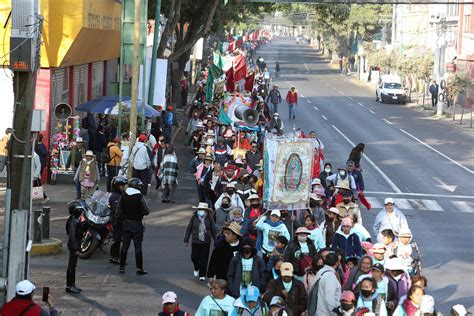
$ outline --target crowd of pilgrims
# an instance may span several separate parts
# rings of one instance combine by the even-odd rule
[[[269,121],[276,119],[267,115],[267,106],[262,98],[253,97],[254,107],[261,116],[256,129],[234,129],[230,126],[218,124],[217,107],[201,101],[199,91],[193,104],[187,131],[187,143],[195,155],[189,163],[189,171],[194,175],[199,202],[188,223],[184,237],[185,246],[190,245],[195,277],[209,285],[211,293],[202,300],[196,315],[398,315],[439,315],[434,309],[434,297],[425,294],[427,279],[422,275],[419,253],[405,216],[397,207],[392,198],[385,198],[384,208],[378,211],[374,224],[370,229],[364,226],[360,202],[368,212],[372,207],[363,195],[364,185],[361,162],[365,144],[359,144],[351,151],[345,164],[335,169],[330,162],[324,160],[324,144],[315,131],[306,134],[298,129],[299,137],[312,138],[315,148],[312,187],[308,209],[293,210],[269,210],[264,208],[263,199],[264,170],[263,165],[263,133],[280,131],[269,130]]]

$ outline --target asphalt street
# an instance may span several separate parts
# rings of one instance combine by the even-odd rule
[[[473,232],[471,223],[474,219],[474,152],[472,136],[448,124],[435,120],[401,105],[376,103],[373,91],[349,78],[343,77],[323,60],[317,51],[306,45],[296,45],[294,39],[275,39],[259,52],[272,71],[277,58],[281,65],[281,76],[276,81],[284,95],[292,84],[297,88],[300,98],[295,120],[288,121],[286,104],[280,105],[280,113],[288,132],[295,126],[305,131],[316,130],[325,145],[326,160],[332,162],[335,167],[345,162],[353,145],[362,142],[366,144],[366,156],[362,161],[367,194],[374,208],[371,212],[363,211],[364,223],[371,231],[372,222],[387,196],[392,196],[407,217],[415,239],[421,248],[423,271],[429,279],[428,292],[435,297],[439,309],[446,314],[452,305],[460,303],[472,310],[474,303],[473,268],[474,254],[472,243]],[[145,220],[146,226],[144,246],[145,265],[149,272],[148,276],[136,276],[134,267],[133,246],[129,252],[129,266],[124,276],[118,274],[118,268],[108,263],[108,254],[97,252],[90,260],[79,260],[77,283],[84,291],[82,295],[72,296],[64,293],[67,254],[31,258],[30,278],[39,286],[50,286],[58,307],[66,315],[156,315],[160,309],[160,297],[166,290],[178,292],[182,308],[194,314],[203,296],[210,293],[205,284],[194,279],[189,248],[184,248],[183,239],[185,227],[197,201],[197,196],[193,177],[187,171],[187,164],[192,157],[189,150],[180,145],[184,143],[184,135],[180,134],[175,142],[180,166],[179,186],[176,195],[177,204],[162,204],[154,189],[150,196],[151,213]],[[51,236],[65,240],[66,202],[74,197],[74,188],[70,183],[46,187],[53,202]]]

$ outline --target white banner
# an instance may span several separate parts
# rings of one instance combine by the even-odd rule
[[[153,105],[160,105],[164,108],[166,105],[166,87],[168,59],[156,59],[156,67],[154,87],[154,96]],[[150,77],[151,69],[151,58],[147,58],[146,67],[146,78],[145,103],[148,104],[148,93]],[[140,65],[139,86],[138,99],[141,100],[142,98],[143,84],[142,85],[143,71],[143,65]]]

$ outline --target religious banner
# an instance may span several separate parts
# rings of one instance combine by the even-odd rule
[[[288,209],[292,210],[297,209],[307,208],[311,189],[312,172],[314,153],[314,147],[312,141],[308,139],[300,138],[292,132],[279,137],[273,134],[267,134],[265,141],[264,162],[265,181],[264,190],[264,203],[267,209]]]

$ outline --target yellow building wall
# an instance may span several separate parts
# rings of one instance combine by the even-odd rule
[[[121,5],[114,0],[40,0],[40,14],[44,17],[41,53],[41,67],[60,67],[116,58],[120,56],[120,31]],[[5,29],[3,28],[11,8],[11,0],[0,0],[0,64],[8,65],[10,45],[10,21]]]

